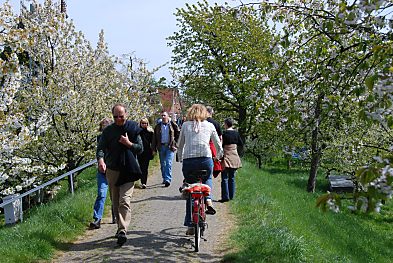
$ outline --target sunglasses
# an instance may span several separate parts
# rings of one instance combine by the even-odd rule
[[[147,125],[149,123],[141,122],[141,125]]]
[[[113,118],[115,119],[120,118],[118,119],[123,119],[124,117],[124,115],[114,115]]]

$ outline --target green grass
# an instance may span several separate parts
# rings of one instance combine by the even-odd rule
[[[11,226],[0,226],[0,262],[33,262],[43,260],[49,260],[57,249],[65,249],[69,246],[70,242],[85,231],[88,223],[92,219],[93,205],[96,195],[96,167],[87,169],[78,176],[78,187],[73,196],[66,193],[67,189],[67,181],[62,182],[63,188],[53,201],[36,207],[30,210],[24,217],[24,222]]]
[[[326,190],[327,182],[322,176],[318,177],[317,192],[313,194],[305,192],[308,175],[306,171],[271,168],[259,170],[249,163],[244,161],[244,167],[237,173],[237,191],[235,199],[229,203],[237,219],[238,229],[232,235],[231,242],[236,249],[234,253],[225,256],[225,262],[387,262],[393,262],[393,205],[391,201],[380,214],[366,215],[356,215],[346,211],[336,214],[331,212],[323,213],[315,207],[317,197]],[[96,192],[95,168],[90,168],[79,175],[78,188],[74,196],[62,192],[50,203],[36,207],[25,215],[25,221],[11,227],[0,227],[0,262],[34,262],[51,259],[56,250],[66,250],[71,242],[84,232],[92,216],[92,208]],[[64,183],[63,192],[68,187]]]
[[[48,260],[52,258],[56,250],[67,250],[73,240],[84,233],[93,215],[93,207],[97,192],[96,171],[96,167],[90,167],[78,175],[77,188],[74,195],[69,194],[67,179],[61,182],[62,188],[56,196],[54,200],[46,204],[40,205],[24,213],[24,221],[12,226],[4,226],[4,214],[0,220],[0,259],[0,263],[16,262],[20,263],[27,262],[34,262]],[[157,168],[159,164],[157,156],[150,164],[151,173]],[[108,191],[105,213],[110,213],[110,206],[111,204]],[[135,185],[140,185],[138,180]]]
[[[224,262],[393,262],[393,206],[391,201],[383,210],[381,214],[367,215],[356,215],[345,210],[339,213],[327,212],[321,212],[316,206],[316,198],[327,189],[327,182],[322,176],[318,177],[316,194],[307,193],[306,188],[308,172],[300,170],[291,170],[276,168],[270,168],[259,170],[248,162],[244,162],[244,167],[237,172],[237,190],[235,199],[230,202],[231,209],[237,218],[238,229],[232,235],[231,242],[236,249],[234,253],[225,256]]]

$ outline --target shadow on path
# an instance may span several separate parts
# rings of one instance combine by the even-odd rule
[[[165,187],[159,183],[163,180],[157,170],[148,180],[148,187],[144,189],[135,189],[131,204],[131,224],[127,233],[128,240],[122,247],[118,247],[114,235],[118,226],[104,222],[110,222],[111,218],[105,218],[99,230],[86,231],[85,235],[73,243],[65,243],[60,246],[67,249],[52,262],[62,263],[69,262],[150,262],[221,262],[225,247],[221,243],[221,238],[226,237],[227,229],[227,221],[225,217],[225,204],[217,204],[218,213],[214,216],[209,216],[208,221],[209,227],[205,234],[206,242],[201,241],[201,249],[199,253],[194,252],[194,237],[185,235],[186,229],[183,225],[185,210],[185,200],[181,197],[178,188],[182,183],[183,177],[181,171],[181,164],[175,162],[173,168],[173,179],[170,187]],[[218,196],[219,186],[219,181],[215,180],[213,189],[217,192],[213,194]]]
[[[70,247],[69,252],[101,251],[104,254],[91,255],[88,257],[79,257],[82,262],[104,262],[108,259],[108,262],[188,262],[190,258],[197,255],[207,261],[213,260],[215,257],[203,252],[196,254],[193,250],[193,237],[187,237],[178,233],[183,232],[183,228],[168,228],[156,233],[149,231],[127,231],[128,241],[121,247],[115,246],[114,237],[112,236],[88,242],[81,242],[77,244],[72,244],[64,243],[64,246]],[[79,259],[74,258],[74,261]]]

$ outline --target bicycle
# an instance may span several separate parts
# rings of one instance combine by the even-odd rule
[[[197,170],[190,173],[185,180],[185,185],[179,189],[183,193],[189,194],[188,195],[191,212],[191,221],[194,228],[195,246],[195,252],[199,251],[200,244],[200,240],[203,239],[206,241],[206,239],[202,237],[204,236],[204,232],[207,228],[206,216],[205,209],[206,211],[205,197],[209,195],[211,190],[209,186],[201,182],[208,179],[209,175],[207,170]]]

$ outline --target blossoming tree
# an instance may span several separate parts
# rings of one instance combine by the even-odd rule
[[[42,6],[33,0],[33,10],[22,9],[19,16],[12,14],[9,5],[0,8],[2,15],[1,26],[3,27],[0,44],[3,49],[1,64],[3,73],[1,97],[4,98],[1,110],[1,136],[5,139],[0,150],[3,162],[0,168],[0,177],[3,182],[0,187],[0,194],[6,195],[54,176],[59,172],[73,169],[85,161],[93,158],[99,121],[104,117],[110,117],[111,106],[117,102],[125,102],[129,107],[131,117],[137,119],[151,112],[147,90],[151,89],[152,73],[147,70],[144,62],[133,57],[133,61],[138,61],[134,67],[130,67],[130,62],[109,55],[102,31],[96,48],[92,47],[82,34],[76,30],[71,20],[58,10],[57,3],[47,0]],[[24,55],[23,61],[20,54]]]

